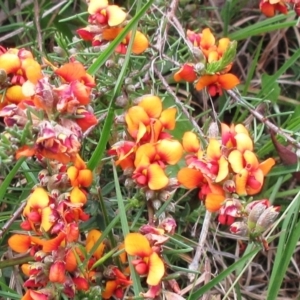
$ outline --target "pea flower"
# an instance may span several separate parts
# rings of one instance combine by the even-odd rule
[[[129,233],[125,238],[124,245],[125,243],[125,250],[127,254],[137,256],[138,258],[132,261],[138,274],[147,276],[147,283],[151,286],[156,286],[160,283],[163,276],[164,276],[165,270],[164,264],[162,260],[158,254],[154,250],[150,245],[149,241],[146,237],[139,233]]]

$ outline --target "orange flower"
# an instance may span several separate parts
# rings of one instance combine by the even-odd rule
[[[161,281],[162,277],[164,276],[165,270],[164,264],[162,260],[158,254],[152,249],[148,240],[146,237],[139,233],[129,233],[125,238],[124,245],[125,243],[125,251],[130,255],[139,256],[137,257],[141,258],[134,261],[133,262],[137,271],[143,274],[147,274],[147,284],[154,286],[158,285]]]
[[[65,81],[70,83],[74,81],[78,81],[82,83],[87,87],[91,88],[96,86],[95,82],[93,77],[87,73],[84,67],[80,62],[74,61],[65,64],[59,68],[55,70],[55,74],[56,74],[63,78]]]
[[[73,187],[88,187],[92,184],[93,180],[93,175],[91,170],[87,169],[85,162],[81,158],[78,153],[74,161],[74,166],[70,166],[67,171],[68,176]]]
[[[220,208],[225,199],[225,193],[221,186],[216,184],[212,183],[211,179],[203,175],[200,170],[195,169],[186,167],[180,170],[177,175],[178,182],[188,189],[192,189],[200,187],[199,198],[204,201],[207,210],[211,212],[217,212]]]
[[[212,138],[209,141],[209,143],[205,152],[200,148],[200,144],[196,135],[191,132],[186,132],[183,138],[183,144],[185,149],[189,152],[197,153],[197,155],[189,155],[185,158],[187,163],[190,168],[194,168],[198,170],[203,174],[212,180],[217,183],[225,180],[229,173],[228,164],[226,157],[222,154],[222,146],[219,140]]]
[[[260,9],[263,14],[267,17],[273,17],[276,13],[276,11],[281,12],[279,13],[287,14],[288,10],[288,5],[287,7],[286,1],[282,0],[261,0],[259,6]]]
[[[105,289],[102,293],[102,298],[105,299],[111,299],[112,296],[115,295],[115,297],[119,299],[123,298],[123,289],[131,285],[133,283],[116,267],[112,267],[111,266],[110,271],[115,278],[114,280],[108,280],[106,283]]]
[[[228,160],[230,164],[232,169],[237,175],[235,175],[236,193],[240,195],[252,195],[257,194],[261,190],[264,180],[264,176],[267,175],[275,163],[275,161],[273,158],[269,158],[260,164],[255,154],[251,151],[247,150],[243,153],[238,150],[234,150],[228,155]]]
[[[52,291],[49,289],[42,289],[37,291],[28,289],[25,294],[21,299],[22,300],[49,300],[53,299],[54,295],[53,296],[53,291]]]
[[[113,155],[117,155],[117,159],[115,163],[116,165],[120,165],[123,170],[134,167],[135,152],[136,148],[136,143],[129,141],[120,141],[115,144],[108,150],[108,154]]]
[[[52,218],[53,213],[54,213],[52,208],[50,208],[50,201],[48,193],[41,187],[37,187],[29,197],[26,205],[23,211],[23,215],[27,218],[32,230],[36,231],[37,225],[39,225],[39,231],[43,231],[48,232],[52,227],[54,223],[55,218]]]
[[[221,123],[221,130],[222,144],[228,148],[231,149],[231,148],[235,148],[243,153],[246,149],[252,151],[253,149],[253,144],[252,140],[249,135],[248,131],[245,127],[245,126],[241,124],[236,124],[238,125],[231,124],[230,127],[227,125],[223,123]]]
[[[197,79],[197,75],[195,71],[194,66],[193,64],[187,63],[182,66],[181,69],[174,74],[174,79],[176,82],[183,81],[189,82],[193,82]]]
[[[139,31],[136,31],[132,47],[132,53],[136,54],[140,54],[144,52],[149,46],[149,42],[147,38],[144,34]],[[102,34],[102,38],[105,40],[110,41],[114,40],[123,29],[124,28],[117,27],[115,28],[108,28],[103,30]],[[129,32],[124,39],[117,47],[115,51],[122,54],[126,54],[128,45],[130,41],[133,32]]]
[[[151,190],[159,190],[164,188],[168,185],[169,181],[169,180],[165,173],[163,169],[159,164],[155,163],[149,164],[146,162],[141,161],[139,165],[134,172],[133,176],[132,177],[136,182],[136,183],[142,187],[146,186]],[[147,160],[146,156],[144,159]]]
[[[9,102],[18,103],[23,100],[27,99],[34,94],[34,87],[38,80],[43,77],[40,64],[35,61],[33,57],[32,53],[24,49],[16,49],[12,48],[4,53],[0,54],[0,69],[4,69],[9,78],[9,82],[13,85],[6,90],[5,98]]]
[[[20,234],[15,234],[10,237],[8,241],[8,244],[12,250],[19,253],[23,253],[29,250],[33,245],[37,245],[42,246],[42,250],[45,252],[50,252],[57,249],[65,238],[65,233],[61,232],[60,232],[57,237],[48,240],[44,239],[41,239],[35,236],[31,236]]]
[[[146,143],[137,148],[135,161],[134,163],[135,167],[139,166],[141,162],[148,164],[156,162],[164,168],[165,164],[174,165],[181,159],[183,152],[182,146],[179,141],[170,139],[163,139],[154,144],[152,143]]]
[[[159,97],[152,95],[145,95],[140,98],[138,105],[131,107],[127,112],[125,116],[125,120],[127,125],[127,129],[130,135],[135,139],[137,143],[141,141],[150,142],[155,142],[159,140],[161,134],[164,129],[171,130],[175,129],[175,122],[176,108],[169,108],[163,111],[161,99]]]
[[[105,249],[105,245],[102,241],[100,244],[98,242],[102,234],[100,231],[94,229],[90,231],[89,230],[86,241],[86,245],[85,247],[88,253],[90,252],[93,247],[94,249],[95,244],[99,244],[98,247],[96,249],[94,253],[93,251],[93,255],[97,260],[101,258]]]
[[[75,118],[74,121],[79,125],[83,132],[85,132],[85,131],[98,123],[98,121],[94,114],[91,112],[82,107],[78,107],[75,114]]]
[[[218,75],[219,74],[211,75],[204,75],[199,78],[195,85],[195,88],[199,91],[205,88],[206,86],[208,93],[212,96],[216,96],[217,94],[222,95],[222,89],[228,90],[233,88],[240,83],[239,79],[234,75],[230,73],[226,74],[222,74]]]

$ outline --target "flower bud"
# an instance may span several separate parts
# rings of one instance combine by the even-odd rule
[[[230,193],[234,193],[236,192],[236,188],[235,183],[233,180],[226,180],[223,185],[223,190],[226,192]]]
[[[169,204],[166,208],[167,213],[168,212],[175,213],[176,207],[175,208],[175,203],[172,202],[170,203]]]
[[[0,86],[6,82],[7,78],[7,74],[5,70],[4,69],[0,69]]]
[[[106,68],[111,68],[115,66],[116,65],[114,61],[112,60],[107,60],[105,63]]]
[[[230,229],[229,227],[231,233],[241,236],[245,236],[244,237],[248,235],[248,227],[246,223],[242,222],[233,222],[235,223],[231,224]]]
[[[116,106],[121,107],[125,107],[128,103],[128,98],[123,95],[122,95],[118,97],[117,96],[115,103]]]
[[[152,190],[148,190],[145,192],[145,196],[147,200],[150,200],[154,198],[155,194],[156,193]]]
[[[127,85],[127,90],[131,92],[134,92],[136,89],[134,85]]]
[[[254,234],[259,234],[263,232],[269,228],[274,222],[278,215],[280,210],[280,208],[279,206],[275,207],[274,206],[270,206],[262,213],[257,221],[254,231]]]
[[[162,204],[160,200],[156,199],[152,201],[153,208],[156,210],[158,210],[161,206]]]
[[[258,220],[262,214],[267,208],[269,205],[269,201],[267,200],[259,200],[248,204],[246,207],[246,211],[249,211],[248,220],[248,224],[249,230],[250,230],[254,229]]]

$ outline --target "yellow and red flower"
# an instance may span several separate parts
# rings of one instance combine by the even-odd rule
[[[125,249],[126,253],[130,255],[137,256],[138,258],[132,261],[138,274],[143,275],[147,275],[147,284],[151,286],[155,286],[160,284],[161,280],[164,275],[165,271],[164,263],[158,254],[152,249],[148,240],[146,237],[139,233],[129,233],[125,238],[124,245],[125,243]]]
[[[195,88],[199,91],[204,90],[202,89],[207,88],[207,92],[212,96],[216,96],[217,94],[222,95],[222,91],[224,90],[228,90],[232,89],[241,82],[239,80],[234,74],[228,73],[224,74],[206,75],[201,76],[197,82],[195,84]]]
[[[236,173],[235,177],[236,193],[240,195],[253,195],[259,193],[262,187],[264,180],[264,176],[266,176],[269,172],[275,163],[275,161],[273,158],[269,158],[260,164],[256,156],[252,151],[248,150],[244,151],[244,153],[238,150],[234,150],[228,155],[228,160],[232,169],[234,173]]]
[[[3,69],[6,73],[9,79],[11,86],[7,88],[5,95],[5,100],[14,103],[18,103],[23,100],[28,99],[34,94],[34,87],[40,78],[41,79],[43,76],[40,64],[35,60],[31,52],[27,50],[23,49],[19,49],[11,48],[5,52],[0,54],[0,69]]]
[[[175,128],[175,122],[176,108],[168,108],[163,111],[162,102],[159,97],[152,95],[145,95],[140,98],[138,105],[132,106],[127,112],[125,116],[125,120],[127,125],[127,129],[130,135],[135,139],[137,143],[141,141],[148,142],[157,142],[161,137],[162,131],[166,129],[171,130]]]
[[[117,26],[124,22],[126,18],[127,15],[119,6],[115,5],[109,5],[107,0],[91,0],[89,3],[88,8],[88,12],[90,15],[88,21],[92,24],[97,24],[101,26]]]

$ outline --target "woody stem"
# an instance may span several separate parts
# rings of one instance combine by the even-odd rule
[[[198,271],[199,267],[200,260],[204,249],[204,244],[206,240],[208,233],[209,226],[212,214],[211,212],[207,211],[206,212],[201,231],[199,238],[198,243],[195,254],[192,261],[189,266],[189,270],[194,271]],[[195,279],[195,273],[189,273],[188,276],[189,280],[192,281]]]

